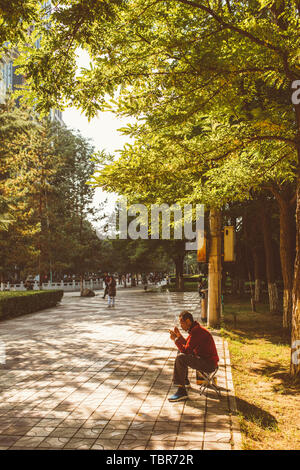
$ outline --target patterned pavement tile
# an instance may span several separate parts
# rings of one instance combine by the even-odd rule
[[[175,440],[171,441],[172,440],[162,441],[161,442],[159,441],[150,439],[152,440],[148,441],[146,448],[146,450],[174,450]]]
[[[38,448],[51,449],[61,449],[68,443],[70,439],[69,438],[51,437],[46,437],[38,446]]]
[[[99,439],[119,440],[123,439],[125,435],[127,430],[125,429],[120,430],[106,431],[107,430],[102,431],[99,437]]]
[[[176,442],[174,447],[173,450],[202,450],[203,441],[180,441],[179,438]]]
[[[100,433],[103,431],[103,427],[101,428],[102,427],[97,428],[93,427],[94,428],[83,428],[79,429],[73,437],[78,439],[93,438],[95,439],[99,437]]]
[[[54,431],[55,427],[53,427],[47,426],[49,427],[43,426],[35,426],[26,433],[25,434],[26,436],[41,437],[46,437],[48,436]]]
[[[157,431],[153,431],[151,435],[151,441],[157,440],[162,441],[175,441],[177,437],[177,433],[175,430],[174,432],[170,431],[169,432],[164,430],[155,430]]]
[[[96,439],[80,438],[73,437],[64,447],[64,449],[83,450],[87,450],[91,449]]]
[[[145,450],[147,445],[148,440],[138,439],[130,440],[132,439],[126,439],[124,438],[118,448],[118,450]]]
[[[124,437],[124,439],[129,440],[136,440],[138,439],[147,440],[149,439],[151,434],[151,430],[137,430],[129,429],[126,433]]]
[[[82,426],[84,427],[87,422],[87,420],[83,419],[77,419],[67,418],[60,422],[61,423],[57,426],[60,427],[66,428],[71,427],[78,427],[78,428]],[[92,422],[93,425],[98,425],[94,423],[96,422]]]
[[[156,422],[154,427],[154,431],[168,431],[177,432],[177,429],[178,431],[180,421],[167,421],[163,420],[165,421],[158,421]]]
[[[74,437],[74,435],[78,430],[78,428],[74,428],[68,427],[70,428],[57,427],[54,431],[49,434],[49,437],[66,438],[70,438]]]
[[[6,428],[3,434],[8,435],[17,435],[19,436],[26,435],[29,430],[33,427],[31,426],[26,426],[14,424]]]
[[[63,419],[61,418],[44,418],[37,423],[35,424],[38,426],[45,426],[56,427],[60,425],[62,423]]]
[[[231,410],[234,406],[234,396],[227,345],[218,332],[214,333],[220,359],[220,368],[218,374],[218,384],[223,387],[221,400],[211,390],[200,396],[194,373],[190,373],[192,388],[189,392],[189,399],[184,403],[169,403],[167,398],[173,391],[171,380],[176,349],[164,330],[160,329],[162,310],[166,325],[173,326],[180,311],[187,309],[193,312],[196,320],[200,317],[198,292],[180,293],[144,293],[141,288],[131,289],[118,289],[116,306],[113,311],[108,309],[101,292],[92,299],[81,299],[77,293],[65,293],[63,300],[58,307],[1,322],[0,339],[6,344],[7,363],[1,367],[0,386],[0,448],[33,449],[85,448],[113,450],[119,448],[137,449],[144,448],[160,449],[187,448],[229,448],[232,441],[240,442],[239,426],[231,417]]]
[[[154,414],[141,412],[140,411],[134,416],[134,420],[140,422],[142,422],[147,421],[147,422],[151,421],[156,422],[157,418],[156,414],[155,416]]]
[[[94,450],[117,450],[121,442],[122,438],[115,440],[106,439],[98,438],[94,443],[91,449]]]
[[[7,448],[15,444],[18,439],[19,441],[20,437],[21,436],[7,436],[3,435],[1,436],[0,437],[0,446],[3,447]]]
[[[145,422],[135,421],[135,420],[130,424],[129,429],[129,431],[152,431],[153,428],[155,424],[154,421],[148,421],[150,422],[144,421]]]
[[[231,435],[230,430],[225,431],[227,432],[210,431],[206,431],[204,435],[204,438],[205,442],[214,442],[227,443],[231,442]]]
[[[204,444],[203,450],[232,450],[232,447],[230,443],[225,443],[215,442],[205,441]]]
[[[126,420],[114,421],[112,420],[106,425],[105,430],[106,431],[111,431],[126,430],[131,428],[131,421]],[[144,423],[139,423],[142,424]]]
[[[40,436],[38,437],[27,436],[23,436],[16,441],[12,447],[13,448],[16,446],[20,448],[20,447],[29,448],[36,448],[45,438]]]
[[[178,433],[180,435],[183,433],[191,433],[191,435],[194,433],[199,432],[203,432],[206,425],[204,421],[200,422],[188,423],[181,422],[180,425]]]

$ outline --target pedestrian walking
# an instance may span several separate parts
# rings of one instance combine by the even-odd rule
[[[147,275],[145,274],[143,274],[142,279],[142,284],[145,292],[146,291],[147,291],[148,286],[148,282]]]
[[[203,291],[204,287],[204,283],[201,276],[199,276],[198,283],[198,290],[199,296],[200,298],[204,298],[205,297],[205,293]]]
[[[108,283],[108,308],[113,307],[115,306],[116,288],[116,281],[113,276],[110,276]]]
[[[105,298],[108,293],[108,284],[110,277],[109,278],[108,273],[105,273],[103,280],[105,285],[105,291],[104,289],[103,299],[105,299]]]

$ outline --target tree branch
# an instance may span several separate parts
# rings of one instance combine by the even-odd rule
[[[283,51],[279,48],[268,42],[257,37],[245,30],[225,21],[214,11],[210,8],[191,0],[178,0],[178,2],[183,4],[197,8],[207,13],[215,19],[218,23],[227,28],[228,28],[249,39],[253,42],[259,45],[267,48],[281,55],[283,54]]]
[[[267,135],[265,136],[258,136],[247,139],[237,146],[228,150],[226,153],[218,157],[211,159],[211,161],[217,161],[221,160],[237,150],[239,150],[243,149],[246,143],[251,143],[257,141],[257,142],[266,140],[267,141],[279,141],[284,142],[287,144],[292,145],[296,148],[297,148],[297,144],[295,140],[282,137],[278,136]]]

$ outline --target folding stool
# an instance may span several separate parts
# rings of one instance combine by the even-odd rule
[[[204,393],[207,389],[209,387],[211,387],[217,394],[219,398],[221,398],[221,394],[220,387],[219,387],[214,383],[214,379],[217,373],[219,368],[217,367],[213,372],[209,373],[201,371],[201,373],[203,376],[205,380],[204,381],[201,385],[199,391],[200,395]]]

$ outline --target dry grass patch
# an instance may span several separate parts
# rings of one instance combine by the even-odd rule
[[[281,317],[270,315],[266,305],[257,306],[257,313],[252,313],[249,301],[234,300],[229,297],[225,300],[223,328],[222,332],[228,342],[230,351],[232,371],[243,440],[243,448],[254,450],[289,450],[300,449],[300,384],[293,381],[289,375],[290,357],[290,335],[281,328]],[[234,319],[236,313],[236,324]]]

